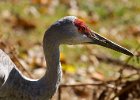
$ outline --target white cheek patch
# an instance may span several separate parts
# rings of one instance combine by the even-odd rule
[[[83,35],[82,41],[85,42],[91,42],[92,41],[91,38],[90,39],[87,35]]]
[[[80,34],[75,38],[73,38],[73,42],[74,41],[78,43],[91,42],[92,40],[88,37],[86,37],[88,36],[84,34]]]
[[[83,37],[87,37],[87,35],[83,34]]]

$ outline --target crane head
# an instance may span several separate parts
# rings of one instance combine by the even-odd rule
[[[59,20],[53,25],[51,26],[55,26],[55,30],[57,30],[57,33],[60,33],[56,35],[58,36],[56,37],[60,39],[62,45],[63,44],[85,44],[83,43],[91,44],[95,44],[103,46],[107,48],[113,49],[114,50],[125,54],[130,56],[134,56],[133,55],[130,51],[123,47],[100,35],[92,30],[87,26],[83,20],[76,18],[78,17],[72,16],[69,16],[65,17]],[[54,30],[52,27],[53,31],[54,31]]]
[[[83,20],[79,19],[75,19],[74,23],[80,33],[84,34],[86,37],[91,39],[91,41],[87,42],[87,43],[100,45],[114,50],[125,54],[130,56],[134,56],[133,55],[130,51],[123,47],[115,43],[110,40],[105,38],[106,37],[100,36],[100,35],[89,28],[87,27]]]

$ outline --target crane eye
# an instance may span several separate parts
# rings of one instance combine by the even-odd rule
[[[85,25],[87,24],[83,23],[85,22],[80,19],[75,19],[74,23],[77,28],[79,32],[84,33],[89,33],[90,31],[90,29]]]
[[[79,28],[78,26],[78,31],[82,33],[86,32],[86,28],[81,26]]]

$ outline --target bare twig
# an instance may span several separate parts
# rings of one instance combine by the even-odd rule
[[[108,63],[112,63],[118,65],[123,66],[128,69],[135,70],[139,70],[140,72],[140,68],[137,67],[123,62],[123,61],[116,59],[110,58],[106,56],[103,56],[95,55],[98,60],[101,61]]]
[[[86,86],[90,85],[93,86],[91,85],[96,86],[97,86],[105,84],[106,83],[100,82],[98,83],[86,83],[74,84],[61,84],[60,87],[73,87],[82,86]]]
[[[114,96],[111,100],[113,100],[117,97],[118,97],[122,94],[131,89],[138,83],[140,82],[140,78],[137,80],[130,83],[132,84],[130,84],[125,88],[124,88]]]
[[[58,89],[58,100],[61,100],[61,91],[62,93],[61,89],[61,85]]]
[[[133,56],[128,58],[126,61],[127,62],[124,62],[118,59],[114,59],[109,57],[105,55],[101,56],[103,55],[99,55],[95,54],[91,51],[92,49],[88,46],[86,46],[86,48],[89,52],[90,50],[90,54],[91,53],[100,61],[107,63],[111,63],[117,65],[121,66],[119,67],[123,66],[128,69],[132,70],[136,70],[140,71],[140,68],[139,68],[136,66],[128,64],[128,63],[133,57]],[[140,44],[134,51],[134,53],[140,48]]]

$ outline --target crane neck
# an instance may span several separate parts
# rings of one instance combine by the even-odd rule
[[[45,75],[39,80],[42,85],[45,85],[43,86],[51,89],[53,88],[57,88],[59,84],[61,76],[61,70],[60,59],[59,54],[60,56],[59,49],[59,44],[55,42],[57,41],[53,41],[53,39],[47,39],[47,38],[45,35],[43,42],[43,47],[45,56],[46,62],[47,67]]]

